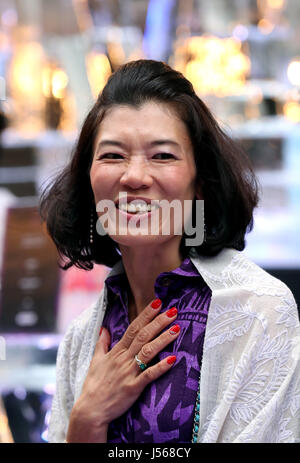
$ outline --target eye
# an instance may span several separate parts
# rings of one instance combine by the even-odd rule
[[[109,156],[118,156],[122,157],[123,156],[117,153],[106,153],[104,154],[99,156],[98,159],[107,158]]]
[[[175,158],[175,157],[174,155],[170,153],[162,152],[163,153],[158,153],[155,155],[153,156],[166,156]]]

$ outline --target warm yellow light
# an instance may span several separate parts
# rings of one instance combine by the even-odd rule
[[[12,85],[17,92],[23,95],[29,95],[32,97],[40,91],[40,64],[43,58],[43,51],[41,46],[37,43],[31,43],[19,45],[12,62],[11,76],[12,80]]]
[[[198,54],[204,51],[206,40],[204,37],[191,37],[188,41],[186,45],[187,45],[187,51],[192,54]]]
[[[229,55],[239,53],[241,49],[241,42],[239,39],[235,38],[234,39],[230,38],[228,39],[224,39],[224,44],[225,50]]]
[[[92,92],[93,96],[96,98],[106,84],[107,80],[111,73],[111,67],[108,59],[105,54],[98,54],[92,53],[87,56],[86,60],[87,70],[88,77]]]
[[[250,63],[249,59],[245,56],[240,54],[235,54],[237,55],[232,55],[229,57],[227,66],[229,73],[233,73],[237,75],[240,75],[248,71],[250,67]]]
[[[52,90],[53,96],[59,99],[63,98],[64,94],[64,91],[68,83],[68,78],[66,74],[63,70],[57,70],[53,71],[52,82]]]
[[[58,99],[62,99],[65,95],[65,90],[67,86],[68,82],[68,78],[65,72],[61,69],[57,68],[53,64],[43,68],[42,75],[42,86],[43,94],[48,98],[53,96]]]
[[[283,112],[286,118],[290,120],[292,122],[296,123],[300,122],[300,104],[296,102],[287,102],[283,107]]]
[[[224,50],[224,45],[220,39],[216,38],[211,38],[205,42],[205,50],[207,54],[211,54],[212,55],[214,59],[218,59]]]
[[[7,90],[14,103],[14,116],[13,125],[20,132],[26,131],[29,137],[43,129],[44,123],[42,117],[44,109],[44,101],[42,83],[42,71],[46,58],[42,46],[37,42],[27,40],[24,34],[24,40],[17,41],[15,44],[12,57],[9,64],[7,72]]]
[[[191,57],[190,61],[182,68],[183,61],[178,58],[175,63],[176,68],[180,60],[181,71],[192,82],[195,90],[203,94],[214,94],[220,96],[239,93],[245,82],[246,76],[250,69],[250,60],[241,50],[241,41],[233,38],[222,39],[212,36],[203,36],[201,37],[193,37],[187,40],[185,46],[187,56]]]
[[[300,86],[300,61],[298,58],[297,60],[292,60],[288,67],[287,71],[287,75],[291,83],[296,86]]]
[[[267,0],[267,3],[269,7],[275,9],[279,9],[283,8],[284,4],[285,4],[285,0]]]
[[[42,71],[42,88],[43,94],[47,97],[53,96],[52,95],[52,88],[51,84],[52,80],[52,69],[49,67],[45,67]]]
[[[258,27],[263,34],[267,35],[271,33],[274,28],[274,25],[268,20],[264,18],[258,22]]]

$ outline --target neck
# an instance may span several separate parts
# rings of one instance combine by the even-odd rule
[[[178,242],[173,241],[155,246],[141,246],[131,247],[119,245],[122,255],[122,260],[129,284],[128,304],[129,316],[129,320],[131,321],[144,310],[147,305],[155,298],[154,284],[159,274],[163,272],[167,272],[175,269],[182,263],[182,256],[180,255]]]

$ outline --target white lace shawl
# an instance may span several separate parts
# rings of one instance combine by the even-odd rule
[[[232,249],[226,249],[214,258],[199,257],[193,247],[190,252],[190,258],[212,291],[212,297],[209,309],[204,345],[200,387],[200,421],[198,442],[275,443],[300,442],[300,328],[298,312],[293,295],[286,285],[250,261],[241,253]],[[49,442],[63,442],[66,437],[70,412],[81,391],[92,357],[107,304],[105,285],[97,303],[72,322],[60,345],[57,360],[57,381],[49,427]],[[109,276],[125,271],[120,260],[110,272]]]

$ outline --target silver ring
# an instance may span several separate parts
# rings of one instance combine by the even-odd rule
[[[143,371],[147,368],[147,364],[144,363],[139,359],[137,355],[135,355],[135,360],[141,370]]]

